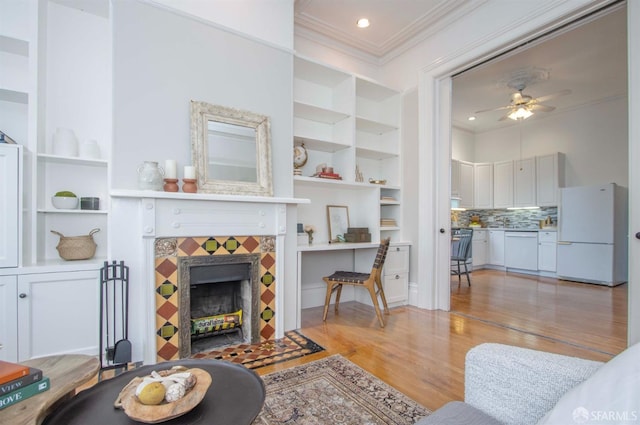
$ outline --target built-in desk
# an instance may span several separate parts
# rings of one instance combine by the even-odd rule
[[[322,278],[340,270],[364,272],[368,273],[371,269],[379,243],[367,242],[363,243],[327,243],[304,245],[297,245],[297,279],[300,299],[298,304],[303,308],[323,306],[326,294],[326,286]],[[409,242],[392,242],[390,246],[383,275],[383,284],[389,305],[394,304],[398,305],[407,303],[408,297]],[[367,291],[359,291],[351,286],[343,289],[341,302],[354,300],[360,302],[370,304],[370,297]],[[395,301],[390,300],[389,293]]]

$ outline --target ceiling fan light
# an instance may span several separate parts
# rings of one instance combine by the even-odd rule
[[[527,108],[521,106],[511,112],[508,116],[510,119],[515,120],[523,120],[528,118],[533,115],[533,112],[532,112]]]

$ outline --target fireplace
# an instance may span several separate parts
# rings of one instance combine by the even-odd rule
[[[154,244],[155,257],[156,317],[156,361],[166,361],[189,357],[192,351],[191,342],[192,315],[191,308],[191,273],[195,275],[195,280],[206,286],[240,286],[235,289],[226,289],[230,294],[237,290],[242,301],[238,301],[243,311],[243,321],[241,332],[213,335],[219,341],[195,342],[195,350],[208,349],[209,345],[224,344],[231,338],[242,337],[244,342],[253,343],[273,339],[276,334],[275,312],[276,274],[276,238],[272,236],[213,236],[199,237],[157,238]],[[231,267],[227,269],[239,279],[232,277],[226,282],[214,282],[218,278],[210,279],[212,272],[199,267],[220,267],[226,264]],[[208,317],[228,313],[196,304],[195,309]],[[210,289],[195,289],[209,293]],[[238,269],[245,269],[239,276]],[[216,270],[212,274],[221,274]]]
[[[259,342],[260,254],[242,254],[237,255],[199,256],[183,257],[178,259],[179,336],[179,358],[187,358],[196,353],[233,344]]]

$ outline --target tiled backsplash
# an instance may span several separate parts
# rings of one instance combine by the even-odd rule
[[[479,216],[481,222],[483,227],[495,228],[500,227],[527,228],[539,228],[539,221],[551,217],[553,227],[557,225],[557,207],[542,207],[538,209],[529,209],[509,210],[505,209],[487,210],[483,209],[479,210],[451,211],[451,215],[452,227],[466,227],[470,224],[471,216]]]

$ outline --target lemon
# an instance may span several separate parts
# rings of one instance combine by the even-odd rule
[[[144,386],[138,395],[138,398],[141,403],[147,405],[157,405],[161,403],[164,399],[166,390],[164,385],[160,382],[151,382]]]

